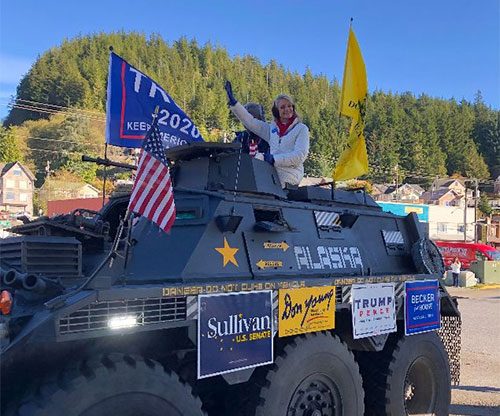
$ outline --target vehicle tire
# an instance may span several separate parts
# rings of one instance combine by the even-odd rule
[[[446,268],[440,251],[437,245],[431,240],[427,238],[423,238],[414,243],[411,251],[412,257],[418,272],[428,274],[438,274],[440,277],[444,275]]]
[[[439,337],[435,332],[403,337],[393,344],[389,343],[381,353],[357,353],[357,359],[360,365],[365,391],[365,404],[367,411],[366,416],[386,416],[425,415],[448,416],[451,397],[451,383],[450,372],[447,354]]]
[[[322,332],[295,337],[282,349],[271,368],[261,368],[261,380],[256,383],[260,388],[258,394],[258,403],[255,409],[255,416],[335,416],[339,415],[362,416],[364,411],[362,380],[353,355],[339,339],[329,333]]]
[[[100,356],[81,362],[78,366],[66,370],[53,379],[45,381],[38,389],[37,393],[27,398],[13,414],[20,416],[105,416],[113,415],[126,416],[155,416],[159,415],[186,416],[201,416],[205,414],[201,409],[201,401],[193,395],[189,386],[181,382],[175,373],[165,372],[162,366],[157,362],[137,356],[114,353]]]

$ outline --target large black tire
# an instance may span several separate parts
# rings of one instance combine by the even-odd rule
[[[424,415],[448,416],[451,397],[451,378],[447,354],[439,336],[434,332],[402,337],[396,342],[393,337],[381,353],[358,353],[357,357],[363,378],[365,393],[366,416],[391,416]]]
[[[44,382],[36,393],[25,399],[11,414],[22,416],[107,416],[111,415],[128,416],[155,416],[159,415],[180,416],[204,416],[200,400],[192,395],[191,388],[180,381],[175,373],[165,371],[158,362],[136,356],[117,354],[104,355],[87,360],[72,368],[62,371],[58,376]]]
[[[339,339],[329,333],[315,333],[296,337],[286,345],[275,359],[275,363],[269,370],[261,369],[263,377],[257,384],[261,386],[258,395],[259,400],[255,410],[255,416],[335,416],[339,415],[362,416],[364,411],[362,380],[353,355]]]
[[[411,252],[414,263],[416,268],[419,273],[430,274],[436,274],[441,277],[445,274],[446,268],[440,251],[437,245],[431,240],[427,238],[423,238],[414,243]]]

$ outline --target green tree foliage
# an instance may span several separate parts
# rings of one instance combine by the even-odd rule
[[[18,141],[12,131],[13,130],[0,126],[0,163],[6,163],[18,161],[23,161],[23,154],[20,148]]]
[[[492,209],[488,201],[488,196],[484,193],[482,193],[479,200],[478,204],[478,208],[484,215],[488,216],[492,213]]]
[[[254,56],[230,56],[225,48],[208,43],[202,46],[195,41],[182,38],[169,43],[158,34],[148,36],[138,33],[115,32],[110,34],[98,33],[68,40],[42,54],[16,88],[18,99],[102,112],[106,109],[106,86],[110,45],[121,56],[163,86],[192,118],[208,141],[230,140],[241,126],[228,110],[223,86],[226,78],[232,81],[236,97],[242,102],[254,101],[263,104],[269,120],[273,98],[282,92],[294,96],[300,116],[309,127],[311,135],[311,153],[305,165],[307,174],[317,176],[330,176],[335,163],[346,143],[350,120],[339,116],[340,85],[336,79],[331,80],[322,75],[314,75],[308,68],[303,75],[288,70],[274,60],[264,65]],[[376,91],[368,97],[365,132],[371,172],[365,178],[376,181],[392,181],[396,167],[401,180],[429,180],[436,176],[457,174],[468,177],[481,179],[500,175],[500,112],[485,106],[479,92],[473,104],[463,101],[437,99],[424,95],[416,97],[411,93],[394,94]],[[85,118],[55,116],[14,108],[6,119],[5,126],[22,126],[27,137],[46,137],[54,141],[28,139],[28,159],[41,179],[48,159],[53,169],[65,168],[91,181],[97,170],[81,165],[75,155],[81,152],[102,155],[103,125],[97,128]]]
[[[81,162],[81,155],[102,156],[103,150],[103,124],[78,115],[58,114],[47,120],[43,119],[25,121],[17,133],[21,137],[26,137],[27,151],[25,156],[37,179],[36,185],[41,186],[47,174],[47,163],[50,167],[50,173],[65,169],[81,177],[86,182],[91,183],[95,180],[97,165]]]

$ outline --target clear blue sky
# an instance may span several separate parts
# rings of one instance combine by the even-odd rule
[[[7,114],[5,104],[20,80],[41,53],[71,37],[102,31],[107,32],[119,30],[160,33],[164,39],[175,40],[182,36],[195,37],[201,45],[208,41],[226,47],[231,56],[249,54],[258,57],[263,65],[272,59],[301,74],[308,66],[314,74],[325,74],[331,79],[341,79],[350,17],[354,18],[354,29],[365,60],[370,92],[379,89],[383,91],[425,93],[433,97],[473,100],[476,92],[480,90],[487,105],[500,110],[500,61],[499,0],[420,0],[416,1],[394,0],[290,0],[286,1],[196,0],[152,0],[148,1],[108,0],[63,1],[47,0],[0,0],[0,119]]]

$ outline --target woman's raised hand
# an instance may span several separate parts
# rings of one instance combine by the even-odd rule
[[[237,100],[235,99],[230,81],[226,80],[224,87],[226,91],[228,99],[228,105],[231,106],[235,105],[237,102]]]

